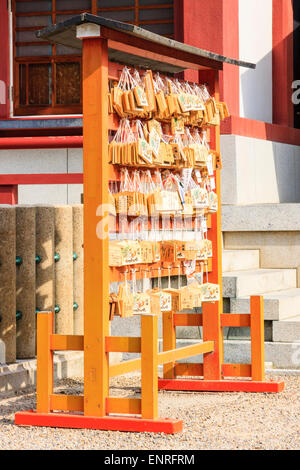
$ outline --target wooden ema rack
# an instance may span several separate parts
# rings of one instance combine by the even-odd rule
[[[121,32],[112,21],[110,26],[98,26],[110,24],[110,20],[84,14],[75,18],[74,23],[77,29],[76,47],[82,39],[83,59],[83,119],[84,155],[84,336],[53,335],[53,312],[40,312],[37,316],[37,410],[16,413],[15,422],[19,425],[29,425],[143,432],[175,433],[182,430],[182,422],[177,419],[158,418],[158,389],[173,390],[277,392],[283,390],[283,383],[266,382],[264,372],[264,347],[263,302],[261,297],[251,298],[251,315],[227,315],[222,313],[222,290],[219,302],[204,304],[202,315],[169,313],[163,315],[163,352],[158,353],[157,334],[157,315],[141,316],[141,338],[111,337],[109,333],[109,293],[110,271],[108,263],[109,237],[97,238],[96,227],[100,219],[98,209],[104,204],[108,204],[108,184],[110,177],[108,158],[108,132],[109,128],[107,88],[108,80],[108,50],[121,51],[124,56],[122,63],[133,64],[126,59],[136,57],[155,61],[157,71],[162,64],[198,70],[200,83],[209,83],[211,93],[219,99],[218,71],[222,69],[222,61],[212,54],[208,57],[200,54],[198,49],[172,42],[158,47],[157,42],[165,40],[156,35],[153,40],[148,40],[149,33],[138,29],[135,37],[127,32],[128,24]],[[53,351],[68,350],[84,351],[84,396],[58,395],[53,394]],[[223,364],[223,341],[222,328],[226,326],[251,326],[252,344],[252,365]],[[215,174],[219,206],[218,212],[211,216],[211,228],[208,235],[213,244],[213,253],[210,282],[217,283],[222,287],[222,261],[220,187],[220,168]],[[141,369],[141,398],[118,398],[109,396],[109,378]],[[176,327],[180,325],[202,325],[204,338],[201,343],[176,350]],[[109,352],[142,353],[140,358],[109,366]],[[220,154],[220,127],[211,128],[211,147]],[[60,43],[69,34],[74,35],[75,28],[71,27],[72,20],[68,20],[63,33],[61,24],[57,28]],[[203,354],[203,364],[179,364],[179,360]],[[164,379],[158,379],[158,364],[164,364]],[[56,41],[51,28],[50,40]],[[83,17],[89,16],[89,22],[83,21]],[[199,377],[187,380],[186,376]]]

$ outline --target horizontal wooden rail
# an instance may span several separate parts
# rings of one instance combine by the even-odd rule
[[[107,336],[105,342],[106,352],[121,352],[136,353],[140,353],[141,351],[141,338],[139,337],[127,337]]]
[[[141,399],[135,398],[129,398],[109,397],[106,401],[106,410],[107,414],[111,413],[134,414],[141,414]],[[50,397],[50,405],[51,411],[69,411],[84,412],[84,397],[81,395],[58,395],[52,394]]]
[[[80,395],[58,395],[60,394],[54,394],[50,395],[50,407],[51,411],[55,410],[56,411],[70,411],[83,412],[84,410],[84,397]]]
[[[197,376],[199,377],[203,376],[203,364],[201,363],[176,363],[175,366],[175,376],[192,376],[190,377]]]
[[[222,366],[223,376],[226,377],[251,377],[251,364],[223,364]]]
[[[137,398],[124,398],[114,397],[110,397],[106,399],[106,410],[107,414],[113,413],[130,414],[141,414],[141,399]]]
[[[141,352],[141,338],[131,337],[106,337],[106,352],[122,352],[137,353]],[[84,347],[83,339],[83,335],[51,335],[51,350],[64,350],[83,351]],[[221,323],[222,327],[250,327],[250,315],[246,314],[223,314],[221,317]],[[202,314],[188,314],[174,313],[174,326],[202,326]],[[170,352],[168,351],[158,354],[161,358],[160,354],[166,354]]]
[[[202,314],[193,314],[179,313],[175,313],[173,317],[174,326],[202,326],[203,324],[203,318]]]
[[[250,315],[248,314],[222,314],[221,317],[221,326],[224,327],[250,327]]]
[[[203,377],[203,363],[175,363],[175,376],[188,376]],[[251,377],[251,364],[223,364],[222,367],[223,377]]]
[[[69,350],[70,351],[83,351],[84,349],[84,336],[82,335],[59,335],[53,334],[50,338],[50,349],[53,351],[57,351],[61,350],[65,351]]]
[[[250,314],[221,314],[221,327],[250,327]],[[176,313],[173,318],[174,326],[203,326],[203,319],[202,314],[192,314]]]

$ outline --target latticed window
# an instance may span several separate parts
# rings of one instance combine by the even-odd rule
[[[14,53],[15,58],[14,89],[15,115],[72,114],[81,113],[82,109],[81,82],[81,58],[77,50],[59,45],[54,45],[36,38],[35,31],[51,24],[58,23],[82,12],[88,12],[121,21],[135,24],[153,32],[170,37],[174,35],[173,12],[173,0],[20,0],[13,0],[13,9]]]

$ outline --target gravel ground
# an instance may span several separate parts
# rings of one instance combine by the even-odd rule
[[[35,408],[35,396],[32,392],[0,400],[0,449],[42,449],[81,449],[126,450],[186,450],[223,449],[300,449],[300,376],[283,377],[286,384],[285,390],[282,394],[214,393],[159,392],[159,416],[183,419],[184,426],[183,433],[171,435],[144,433],[136,433],[32,427],[19,427],[14,425],[14,415],[16,411]],[[126,376],[112,379],[110,392],[112,396],[139,396],[139,376]],[[82,379],[69,379],[58,382],[54,392],[75,394],[82,393]]]

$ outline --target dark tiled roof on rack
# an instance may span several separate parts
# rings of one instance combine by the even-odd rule
[[[256,65],[251,63],[234,59],[227,57],[173,40],[159,35],[134,25],[121,22],[88,13],[82,13],[71,18],[63,22],[49,26],[36,32],[38,38],[66,46],[78,49],[82,49],[82,41],[76,37],[76,27],[83,24],[90,23],[94,24],[135,37],[138,39],[148,41],[160,46],[169,48],[174,50],[174,54],[178,51],[194,57],[195,63],[201,63],[201,57],[205,61],[211,61],[212,68],[222,68],[223,63],[254,69]],[[112,61],[122,63],[133,66],[138,66],[142,68],[151,68],[155,70],[163,72],[176,73],[183,71],[183,67],[146,58],[139,55],[131,54],[113,49],[109,49],[109,59]]]

